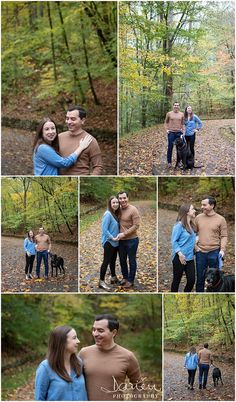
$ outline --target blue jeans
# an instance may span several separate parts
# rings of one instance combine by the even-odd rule
[[[122,274],[124,279],[128,280],[131,283],[133,283],[135,278],[137,267],[136,257],[139,241],[138,237],[133,239],[125,240],[120,240],[119,243],[119,255]],[[127,257],[129,260],[129,266],[130,270],[128,270]]]
[[[167,158],[167,162],[170,163],[172,162],[172,156],[173,146],[174,146],[173,142],[183,134],[180,130],[179,132],[169,132],[168,135],[168,143]]]
[[[37,252],[37,259],[36,274],[39,278],[40,276],[40,267],[42,259],[43,259],[45,268],[45,275],[47,278],[48,274],[48,251],[46,250],[42,251]]]
[[[209,369],[209,365],[207,364],[199,364],[199,385],[202,385],[202,376],[203,378],[203,388],[205,388],[207,383]]]
[[[219,249],[204,253],[199,250],[196,254],[196,270],[197,274],[196,287],[196,291],[199,292],[204,292],[205,277],[207,268],[210,267],[218,268],[219,270]]]

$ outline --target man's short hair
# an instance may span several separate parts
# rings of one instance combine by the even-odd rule
[[[212,196],[207,196],[209,195],[205,196],[204,196],[203,200],[208,199],[210,205],[212,205],[215,207],[212,209],[215,209],[216,205],[216,199]]]
[[[120,195],[125,193],[128,199],[128,195],[127,191],[119,191],[117,195],[118,198],[119,196]]]
[[[79,112],[79,116],[81,119],[86,118],[86,113],[85,109],[84,109],[80,106],[78,105],[74,105],[76,106],[72,106],[66,111],[69,112],[76,110]]]
[[[204,343],[204,348],[208,348],[208,343]]]
[[[118,331],[119,327],[119,323],[118,321],[113,315],[109,314],[100,314],[95,317],[95,321],[99,321],[104,319],[108,320],[108,327],[111,332],[115,329]]]
[[[173,101],[173,105],[177,103],[180,105],[179,101],[175,101],[174,103]]]

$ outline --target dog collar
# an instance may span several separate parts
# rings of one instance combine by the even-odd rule
[[[222,280],[222,278],[220,278],[218,282],[216,282],[218,283],[213,286],[212,284],[211,288],[214,288],[218,286]]]

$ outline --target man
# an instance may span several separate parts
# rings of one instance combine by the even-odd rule
[[[66,157],[72,153],[80,145],[80,140],[84,138],[88,134],[83,128],[86,118],[86,113],[84,109],[79,106],[71,107],[67,112],[66,117],[66,123],[69,131],[64,132],[59,135],[59,144],[60,154],[64,157]],[[102,171],[102,166],[101,151],[96,139],[92,136],[92,140],[88,147],[81,153],[75,164],[70,167],[66,169],[61,169],[60,173],[63,175],[100,175]]]
[[[178,102],[175,102],[173,106],[173,111],[168,112],[166,115],[164,126],[168,136],[168,143],[167,158],[168,168],[171,168],[172,158],[173,144],[176,139],[180,137],[184,130],[184,113],[180,112],[180,106]]]
[[[122,400],[122,389],[124,389],[124,384],[127,376],[131,384],[127,389],[132,389],[132,383],[134,386],[141,383],[141,376],[138,361],[132,352],[115,343],[115,338],[119,328],[119,323],[111,314],[103,314],[95,317],[95,321],[93,325],[92,332],[95,341],[95,345],[82,348],[80,352],[80,357],[82,358],[84,366],[84,372],[89,400],[97,401],[104,400]]]
[[[207,380],[208,376],[209,369],[211,364],[213,363],[212,354],[208,349],[208,343],[205,343],[204,346],[205,347],[198,352],[199,363],[199,389],[206,389]],[[203,387],[202,384],[202,376],[203,378]]]
[[[137,269],[136,257],[139,241],[137,233],[140,223],[140,216],[137,208],[129,204],[128,193],[124,191],[120,191],[117,196],[121,207],[120,216],[120,232],[116,239],[119,240],[119,254],[121,269],[123,277],[121,284],[123,288],[128,289],[133,287],[135,277]],[[129,270],[128,267],[127,258],[129,261]]]
[[[44,262],[45,272],[45,279],[48,279],[48,253],[50,252],[51,248],[51,242],[50,238],[45,232],[43,227],[39,228],[39,234],[35,236],[36,248],[37,253],[36,256],[37,260],[36,271],[36,278],[39,279],[40,277],[40,269],[42,258]]]
[[[203,213],[198,215],[195,220],[196,228],[198,235],[198,240],[195,248],[196,254],[196,269],[197,273],[196,290],[198,292],[204,292],[204,288],[206,271],[208,267],[219,269],[220,258],[224,257],[227,241],[227,224],[225,218],[215,212],[216,202],[215,197],[207,196],[201,201],[201,208]]]

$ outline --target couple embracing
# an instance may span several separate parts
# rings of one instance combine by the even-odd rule
[[[137,208],[129,203],[128,193],[125,191],[121,191],[115,196],[111,196],[108,201],[108,208],[103,216],[102,223],[102,243],[104,250],[104,255],[102,264],[100,270],[100,274],[99,287],[107,291],[111,291],[111,287],[104,281],[108,266],[110,266],[111,276],[111,284],[120,285],[125,289],[133,288],[137,267],[136,257],[139,241],[137,233],[140,223],[140,216]],[[118,252],[120,261],[121,271],[123,277],[121,281],[118,280],[116,273],[116,261]],[[129,267],[128,265],[127,258],[129,261]]]
[[[205,279],[207,268],[221,269],[223,265],[223,260],[227,242],[227,224],[225,218],[215,212],[216,202],[215,198],[211,196],[207,196],[202,199],[201,205],[202,213],[195,217],[196,212],[192,204],[185,204],[180,207],[176,223],[173,228],[171,240],[172,244],[173,280],[171,287],[171,292],[178,292],[180,282],[185,271],[187,282],[183,292],[191,292],[195,283],[195,266],[194,255],[196,260],[196,292],[204,292]]]

